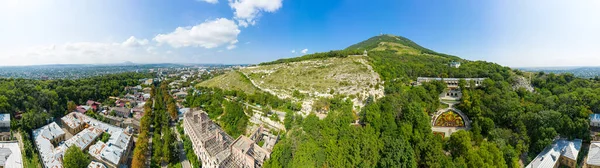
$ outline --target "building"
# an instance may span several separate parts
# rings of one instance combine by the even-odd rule
[[[250,137],[242,136],[235,140],[231,146],[231,162],[235,165],[239,167],[250,168],[255,168],[262,167],[263,163],[269,158],[273,148],[279,137],[271,134],[265,131],[264,127],[260,126],[262,127],[257,128]],[[260,147],[259,142],[263,142]]]
[[[99,109],[100,111],[101,103],[91,100],[88,100],[86,103],[87,106],[91,107],[91,109],[95,112],[97,112]]]
[[[564,139],[556,139],[551,145],[547,147],[534,159],[525,167],[528,168],[548,168],[553,167],[555,168],[561,166],[561,165],[573,168],[577,167],[576,166],[577,157],[581,148],[582,143],[582,139],[576,139],[571,141]]]
[[[421,85],[422,83],[436,81],[442,81],[446,83],[448,88],[453,89],[458,88],[459,86],[459,81],[462,79],[464,79],[466,82],[466,87],[470,87],[470,84],[472,80],[475,84],[475,87],[481,86],[481,85],[486,78],[441,78],[425,77],[419,77],[418,76],[416,85]]]
[[[65,127],[68,132],[72,134],[75,134],[83,130],[85,125],[81,119],[80,119],[76,113],[70,113],[61,118],[61,120],[63,127]]]
[[[183,99],[189,94],[186,92],[181,91],[174,94],[174,96],[178,99]]]
[[[90,147],[88,153],[92,156],[92,160],[102,163],[108,167],[113,168],[128,166],[127,160],[129,155],[132,150],[133,145],[132,130],[131,128],[127,128],[121,131],[113,133],[107,142],[107,143],[100,141]]]
[[[184,114],[184,128],[185,134],[189,136],[195,153],[201,161],[203,166],[210,167],[240,167],[249,168],[262,167],[263,163],[269,158],[273,148],[279,137],[268,133],[263,126],[258,128],[252,133],[250,137],[241,136],[234,140],[228,135],[218,126],[212,122],[206,113],[202,111],[191,111]],[[261,141],[262,146],[258,145]]]
[[[600,141],[592,141],[590,144],[589,151],[583,167],[594,168],[600,168]]]
[[[62,161],[64,153],[70,146],[75,146],[83,150],[87,150],[91,154],[99,149],[95,146],[106,146],[106,148],[99,151],[99,159],[94,161],[102,162],[104,166],[111,162],[114,167],[120,167],[126,165],[126,156],[128,156],[132,146],[131,128],[124,129],[97,120],[77,112],[73,112],[60,119],[66,130],[75,134],[72,138],[65,140],[65,132],[54,122],[33,131],[33,137],[35,140],[35,144],[39,152],[40,158],[44,168],[62,168]],[[107,144],[95,141],[105,132],[111,135]]]
[[[461,65],[461,63],[459,62],[452,62],[448,65],[451,67],[455,68],[459,68]]]
[[[64,141],[65,137],[65,132],[54,122],[49,124],[35,130],[33,130],[33,137],[35,141],[35,145],[39,152],[40,160],[45,168],[62,168],[62,153],[58,152],[55,152],[55,148],[54,146],[58,144],[58,142]]]
[[[72,137],[68,139],[56,149],[60,149],[66,151],[66,148],[67,149],[72,146],[76,146],[82,150],[82,151],[87,150],[89,146],[93,143],[102,135],[103,131],[97,128],[93,127],[89,127],[85,129],[84,129],[80,132],[76,134]]]
[[[22,156],[20,148],[18,142],[0,142],[0,168],[23,168]]]
[[[590,126],[595,127],[600,127],[600,114],[590,114]]]
[[[117,116],[126,118],[131,117],[132,110],[130,108],[124,107],[113,107],[112,109],[111,107],[109,114],[112,114],[110,113],[115,112],[116,117]]]
[[[10,114],[6,113],[7,114],[0,114],[0,141],[8,141],[11,139],[10,126]]]
[[[87,168],[107,168],[105,165],[99,162],[93,161],[91,161]]]
[[[228,167],[229,162],[226,162],[231,152],[229,148],[234,139],[224,132],[220,127],[213,123],[205,112],[201,111],[195,111],[185,114],[184,120],[184,131],[186,135],[188,135],[191,141],[194,152],[198,158],[202,163],[203,167]]]

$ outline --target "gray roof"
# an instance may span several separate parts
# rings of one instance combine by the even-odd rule
[[[12,151],[10,149],[6,148],[0,148],[0,166],[4,167],[6,164],[8,158],[12,153]]]
[[[591,142],[588,154],[586,163],[589,165],[600,166],[600,142],[595,141],[597,142]]]
[[[5,114],[0,114],[0,121],[6,121],[10,122],[10,114],[8,113],[3,113]]]
[[[580,149],[581,149],[582,139],[577,139],[570,141],[563,139],[557,139],[551,145],[547,147],[533,160],[525,168],[539,168],[554,167],[560,157],[561,156],[575,160],[576,160]]]
[[[18,142],[0,142],[0,166],[2,166],[5,168],[23,168],[23,164],[21,152]]]

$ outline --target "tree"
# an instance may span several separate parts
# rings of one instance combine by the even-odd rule
[[[63,164],[65,168],[85,168],[89,165],[90,161],[87,155],[81,150],[78,147],[74,146],[70,146],[65,153],[63,160]]]
[[[10,104],[8,102],[8,98],[6,96],[2,95],[0,95],[0,113],[9,113],[10,108]]]
[[[72,101],[68,101],[67,104],[67,113],[69,113],[75,111],[77,109],[77,105]]]
[[[472,147],[471,141],[471,137],[470,132],[462,130],[459,130],[451,135],[449,140],[448,143],[449,150],[452,154],[452,156],[466,156],[469,152],[469,151]]]
[[[101,141],[105,143],[109,140],[110,136],[111,135],[105,132],[103,133],[102,134]]]
[[[178,118],[178,113],[177,108],[174,102],[175,101],[170,101],[167,106],[168,110],[171,120],[177,120]]]
[[[395,167],[412,168],[417,167],[416,161],[414,157],[414,152],[409,142],[401,138],[393,138],[389,137],[384,141],[387,142],[381,152],[383,156],[382,157],[379,163],[379,167]]]

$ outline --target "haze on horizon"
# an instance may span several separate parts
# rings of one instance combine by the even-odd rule
[[[600,1],[591,0],[571,1],[548,0],[520,1],[515,0],[484,2],[472,0],[454,2],[444,1],[403,1],[387,0],[368,2],[355,0],[325,1],[312,0],[302,1],[260,0],[134,0],[130,1],[112,0],[51,0],[45,1],[23,0],[0,0],[0,21],[3,25],[0,34],[0,65],[77,64],[118,63],[129,61],[137,63],[220,63],[233,64],[256,63],[318,52],[340,49],[382,33],[404,36],[429,49],[471,60],[485,60],[513,67],[590,66],[600,66],[600,18]]]

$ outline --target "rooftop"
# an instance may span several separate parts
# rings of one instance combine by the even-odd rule
[[[5,121],[10,122],[10,114],[8,113],[3,113],[5,114],[0,114],[0,121]]]
[[[33,131],[33,138],[34,136],[36,146],[42,159],[43,164],[48,168],[62,168],[62,164],[60,160],[62,156],[62,152],[55,152],[54,147],[50,140],[51,140],[64,135],[64,131],[54,122],[37,129]]]
[[[91,161],[91,162],[88,166],[87,168],[107,168],[105,165],[99,162]]]
[[[77,113],[70,113],[61,118],[61,119],[68,127],[73,128],[79,127],[84,122],[78,117]]]
[[[587,159],[586,163],[589,165],[600,166],[600,142],[596,141],[592,141],[594,142],[591,142],[589,150],[587,157]]]
[[[266,150],[262,148],[255,143],[249,138],[245,136],[241,136],[233,143],[232,147],[237,149],[241,151],[243,154],[251,157],[255,159],[255,160],[264,161],[269,154]]]
[[[553,167],[559,160],[560,156],[576,160],[580,149],[581,149],[582,141],[581,139],[577,139],[570,141],[563,139],[556,139],[551,145],[547,147],[539,154],[538,154],[536,158],[530,162],[531,163],[525,167],[528,168],[540,168]]]
[[[125,131],[114,133],[116,134],[111,134],[111,136],[107,142],[107,143],[100,141],[90,147],[88,153],[92,156],[96,158],[105,160],[116,165],[117,165],[123,156],[123,154],[127,152],[128,146],[131,139],[131,135],[127,130],[123,130]]]
[[[22,157],[20,148],[17,142],[0,142],[0,166],[2,166],[5,168],[21,168],[23,167],[22,162]]]
[[[599,122],[600,122],[600,114],[590,114],[590,121]]]
[[[230,154],[230,150],[228,150],[229,145],[233,142],[233,138],[224,132],[220,127],[213,123],[205,112],[194,111],[184,114],[184,121],[197,126],[192,128],[193,133],[199,137],[200,143],[203,143],[210,157],[215,157],[218,161],[222,161],[226,159]]]

